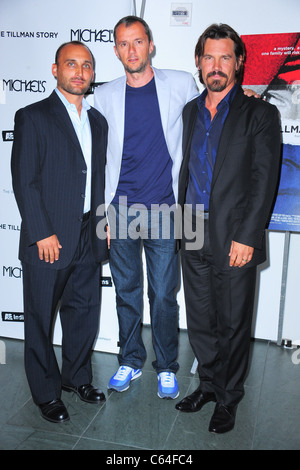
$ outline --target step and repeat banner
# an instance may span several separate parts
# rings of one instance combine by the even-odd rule
[[[300,232],[300,32],[291,33],[248,35],[242,37],[245,44],[248,58],[246,62],[244,81],[244,85],[255,90],[267,101],[277,106],[280,113],[282,134],[282,162],[281,175],[278,194],[268,229]]]
[[[278,318],[277,343],[300,345],[300,340],[299,301],[300,301],[298,284],[300,253],[300,107],[300,32],[282,33],[242,35],[246,48],[247,56],[244,79],[244,85],[257,91],[267,101],[275,105],[280,113],[282,137],[282,159],[281,172],[277,196],[269,225],[269,241],[276,235],[279,242],[283,243],[283,252],[275,246],[270,245],[270,269],[261,271],[260,293],[257,320],[262,323],[261,318],[270,319],[269,335],[272,327],[277,325],[274,321],[275,313],[279,312]],[[281,280],[281,285],[276,287],[276,271],[272,268],[279,260],[281,271],[277,271],[277,280]],[[276,309],[272,311],[273,298],[277,299]]]
[[[257,312],[254,324],[254,337],[276,340],[282,278],[282,265],[285,231],[292,232],[288,277],[287,306],[289,313],[289,333],[293,338],[300,339],[298,279],[300,245],[299,241],[300,221],[300,124],[299,120],[300,86],[300,57],[299,26],[296,21],[300,10],[298,1],[288,0],[285,4],[285,15],[279,19],[278,8],[281,0],[265,0],[263,9],[259,0],[253,0],[247,15],[240,9],[217,0],[214,9],[202,0],[192,2],[114,0],[91,0],[84,5],[78,0],[51,0],[51,2],[34,0],[0,0],[0,121],[1,131],[0,154],[0,279],[0,336],[23,339],[23,326],[24,322],[22,290],[22,268],[18,258],[18,247],[21,221],[12,190],[10,164],[15,112],[20,108],[49,96],[57,84],[50,70],[57,48],[66,41],[78,40],[87,44],[96,58],[96,84],[106,82],[124,74],[123,68],[113,52],[113,27],[121,17],[134,13],[145,18],[153,32],[155,48],[152,60],[155,67],[186,70],[197,76],[194,60],[194,48],[199,36],[208,25],[214,22],[228,23],[242,35],[247,47],[247,63],[244,84],[258,91],[269,101],[277,105],[281,115],[283,143],[283,161],[279,191],[269,227],[269,260],[261,270],[257,296]],[[99,336],[94,349],[116,353],[118,350],[118,325],[115,304],[115,293],[108,264],[103,264],[102,299]],[[179,326],[186,329],[185,309],[182,284],[178,290]],[[144,323],[150,323],[146,277],[144,276]],[[53,341],[59,345],[61,336],[60,322],[57,318]],[[87,99],[93,104],[92,93]]]

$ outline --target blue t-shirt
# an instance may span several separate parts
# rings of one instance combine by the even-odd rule
[[[124,144],[120,176],[116,194],[112,202],[118,205],[120,196],[127,196],[127,205],[142,204],[149,208],[154,204],[167,204],[171,205],[175,203],[172,185],[172,161],[168,151],[163,131],[154,77],[146,86],[135,88],[126,85]]]

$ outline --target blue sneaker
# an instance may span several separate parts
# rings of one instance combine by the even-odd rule
[[[162,372],[158,374],[159,385],[158,386],[158,396],[161,398],[174,399],[178,397],[179,395],[179,391],[177,381],[174,373],[170,372]]]
[[[139,377],[142,373],[141,369],[136,369],[136,370],[130,367],[126,366],[120,366],[118,370],[112,377],[110,380],[108,385],[108,389],[118,391],[118,392],[122,392],[128,389],[131,381]]]

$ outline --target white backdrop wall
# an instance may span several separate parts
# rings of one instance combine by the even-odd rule
[[[0,302],[0,336],[23,338],[22,270],[17,256],[20,225],[20,218],[12,190],[10,173],[11,133],[16,110],[30,103],[44,98],[50,94],[55,86],[51,71],[55,51],[60,44],[71,39],[81,39],[90,47],[96,58],[96,82],[108,81],[123,74],[123,70],[113,51],[112,32],[115,23],[123,16],[133,13],[136,6],[137,15],[144,8],[144,17],[152,29],[155,47],[152,63],[155,67],[186,70],[193,73],[197,82],[196,69],[194,63],[194,47],[201,32],[212,22],[227,22],[242,35],[299,31],[300,0],[275,0],[229,1],[215,0],[212,5],[202,0],[187,2],[172,2],[168,0],[109,0],[90,0],[83,10],[82,3],[77,0],[0,0],[0,122],[2,131],[0,166],[0,265],[1,269]],[[257,304],[253,324],[253,336],[257,338],[276,340],[278,335],[278,324],[280,307],[282,274],[285,234],[281,232],[268,232],[269,258],[260,271],[257,293]],[[297,341],[300,337],[300,293],[298,278],[300,255],[300,237],[298,233],[291,233],[283,332],[283,337]],[[110,280],[109,265],[105,264],[103,268],[104,282],[99,337],[94,349],[117,352],[118,330],[115,306],[114,287],[105,286]],[[171,10],[186,5],[192,13],[189,27],[171,22]],[[180,328],[186,328],[185,311],[182,287],[180,286],[178,297],[180,312]],[[145,300],[144,323],[150,323],[146,292],[147,285],[145,281]],[[59,321],[56,322],[55,341],[59,343],[61,334]]]

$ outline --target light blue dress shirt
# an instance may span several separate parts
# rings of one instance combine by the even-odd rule
[[[91,192],[91,165],[92,143],[91,132],[90,125],[87,112],[91,107],[85,99],[82,100],[82,105],[81,116],[79,116],[78,112],[75,105],[70,103],[62,93],[56,88],[55,90],[57,94],[65,106],[67,110],[73,125],[81,147],[82,151],[86,164],[87,169],[86,182],[85,198],[84,209],[84,214],[90,210]]]

